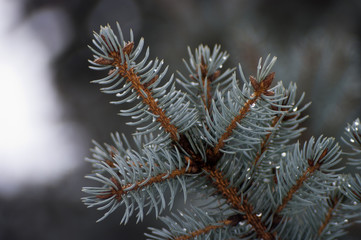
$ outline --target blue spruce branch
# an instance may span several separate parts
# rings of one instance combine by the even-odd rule
[[[120,223],[126,223],[135,212],[139,222],[152,210],[167,225],[169,229],[152,229],[152,234],[145,233],[151,239],[171,239],[175,240],[194,239],[332,239],[344,235],[347,227],[361,216],[361,177],[357,174],[346,174],[341,172],[342,168],[337,167],[343,156],[348,156],[350,164],[360,166],[361,140],[358,120],[347,126],[344,141],[349,148],[348,153],[343,153],[339,144],[332,138],[312,138],[303,145],[296,141],[305,129],[298,126],[308,117],[302,114],[309,104],[302,104],[304,94],[298,97],[296,93],[296,85],[292,83],[286,88],[280,82],[274,83],[275,73],[270,71],[277,58],[268,56],[264,61],[260,59],[255,76],[246,79],[241,67],[238,68],[243,84],[237,79],[235,69],[222,69],[229,54],[220,51],[220,46],[215,46],[213,50],[201,44],[193,53],[188,47],[189,61],[184,60],[188,75],[178,72],[179,77],[166,79],[167,67],[163,70],[163,61],[149,59],[149,48],[143,53],[144,39],[134,44],[134,36],[130,31],[130,41],[126,41],[118,24],[118,36],[114,33],[110,26],[101,27],[100,33],[94,33],[93,47],[94,59],[89,61],[92,69],[109,71],[106,77],[92,82],[100,84],[104,93],[113,94],[118,98],[113,104],[134,103],[129,109],[121,109],[120,114],[131,117],[134,121],[127,124],[138,126],[133,136],[134,145],[123,135],[112,134],[113,143],[101,145],[94,141],[93,156],[87,160],[92,163],[95,171],[86,177],[97,182],[99,186],[82,188],[89,195],[82,199],[88,207],[95,207],[99,210],[106,210],[102,220],[121,206],[126,206]],[[163,210],[168,206],[172,208],[178,192],[182,192],[185,201],[191,191],[201,197],[191,209],[168,217],[161,216]],[[185,90],[177,90],[177,83]]]

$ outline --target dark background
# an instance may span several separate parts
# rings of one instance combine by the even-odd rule
[[[59,104],[63,109],[60,120],[65,125],[77,126],[84,135],[78,139],[69,139],[70,143],[79,149],[79,158],[72,159],[77,166],[62,175],[58,180],[39,185],[33,184],[25,184],[11,194],[0,193],[0,239],[8,240],[27,239],[142,239],[147,226],[157,226],[157,221],[151,216],[147,218],[144,223],[135,225],[133,220],[127,226],[118,226],[122,214],[114,214],[102,222],[94,223],[102,214],[94,209],[87,209],[81,202],[81,187],[91,184],[82,177],[90,171],[90,166],[83,161],[91,145],[91,138],[100,142],[109,141],[109,132],[124,132],[129,135],[132,130],[124,124],[125,119],[117,116],[118,108],[107,103],[113,98],[100,93],[97,86],[88,82],[102,75],[88,69],[87,59],[92,59],[91,51],[86,46],[91,43],[92,31],[99,31],[99,25],[110,24],[115,27],[115,21],[119,22],[126,36],[130,28],[134,30],[136,42],[143,36],[151,51],[151,58],[159,57],[170,65],[170,72],[183,69],[182,58],[187,58],[186,46],[194,48],[201,43],[210,45],[221,44],[224,51],[231,53],[226,67],[233,67],[241,63],[246,75],[254,74],[259,57],[269,54],[276,55],[278,60],[274,68],[277,80],[288,82],[297,82],[300,93],[306,91],[306,102],[312,101],[312,105],[306,112],[311,116],[304,124],[308,129],[303,136],[303,140],[322,134],[339,138],[342,134],[347,122],[351,122],[357,117],[361,116],[361,73],[360,69],[361,45],[361,2],[357,0],[351,1],[301,0],[297,1],[277,0],[272,1],[200,0],[156,0],[152,1],[130,0],[111,1],[107,0],[52,0],[22,0],[19,5],[21,14],[15,25],[19,25],[30,22],[29,26],[49,52],[53,51],[54,29],[48,27],[49,21],[41,13],[48,11],[60,14],[58,25],[62,25],[62,39],[66,39],[66,44],[51,58],[52,84],[59,97]],[[344,239],[361,239],[360,235],[361,229],[359,224]],[[62,156],[62,152],[52,153]],[[40,20],[35,16],[43,16]]]

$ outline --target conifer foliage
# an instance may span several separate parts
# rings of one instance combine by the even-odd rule
[[[260,58],[255,75],[247,80],[240,65],[237,69],[222,69],[229,55],[221,51],[218,45],[211,50],[208,46],[200,45],[194,52],[188,48],[189,60],[184,62],[188,72],[166,77],[167,69],[159,59],[149,60],[149,48],[143,51],[144,39],[136,45],[131,31],[129,41],[125,40],[118,24],[116,34],[109,26],[101,27],[100,33],[94,33],[93,46],[89,47],[94,55],[90,69],[106,70],[105,78],[92,81],[100,84],[104,93],[116,95],[113,104],[134,103],[130,109],[121,108],[119,115],[130,116],[133,121],[127,124],[137,126],[137,131],[129,138],[117,133],[112,134],[112,143],[102,145],[95,142],[91,158],[86,159],[92,164],[94,171],[85,177],[95,181],[94,186],[82,188],[87,195],[82,200],[89,207],[94,207],[104,212],[102,220],[122,206],[121,224],[125,224],[134,214],[139,222],[151,211],[164,222],[167,228],[159,229],[150,228],[150,232],[144,234],[150,239],[172,239],[176,240],[195,239],[336,239],[345,234],[347,227],[353,222],[361,219],[361,176],[341,173],[340,162],[343,157],[349,157],[349,163],[360,167],[361,162],[357,154],[361,153],[361,133],[359,120],[347,126],[344,139],[347,155],[342,153],[340,145],[332,138],[323,137],[313,138],[304,143],[297,141],[303,129],[298,125],[307,118],[302,113],[309,104],[302,103],[305,94],[296,95],[296,85],[292,83],[286,87],[275,81],[275,73],[270,71],[277,58],[268,56],[264,61]],[[179,211],[166,217],[161,215],[165,208],[172,209],[175,199],[181,194],[186,200],[190,194],[197,199],[192,201],[192,207],[183,212]]]

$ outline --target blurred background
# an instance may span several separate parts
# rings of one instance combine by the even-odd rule
[[[0,106],[0,240],[45,239],[142,239],[147,226],[157,226],[158,222],[151,216],[145,219],[144,223],[135,225],[133,220],[126,226],[119,226],[120,215],[115,214],[100,223],[95,223],[102,213],[85,207],[81,202],[81,187],[89,184],[83,176],[90,172],[90,167],[83,159],[90,155],[91,139],[101,142],[109,142],[111,132],[124,132],[129,135],[133,130],[124,124],[126,119],[117,116],[118,108],[107,103],[113,98],[100,93],[97,86],[88,82],[101,75],[88,69],[87,59],[93,58],[86,45],[91,44],[92,30],[99,31],[99,25],[120,23],[127,37],[129,28],[133,29],[137,42],[142,35],[151,51],[151,57],[164,59],[170,66],[170,72],[185,69],[181,58],[187,58],[186,46],[194,48],[201,43],[210,45],[219,44],[231,55],[226,67],[233,67],[241,63],[246,75],[255,74],[258,58],[271,53],[279,58],[274,68],[277,80],[297,82],[300,93],[306,91],[306,102],[313,101],[307,112],[311,117],[304,124],[308,129],[302,139],[322,134],[338,138],[342,135],[345,125],[361,115],[361,1],[299,0],[294,1],[280,0],[269,1],[263,0],[244,1],[236,0],[155,0],[151,1],[131,0],[0,0],[0,79],[1,83]],[[350,233],[342,239],[360,239],[361,226],[350,228]]]

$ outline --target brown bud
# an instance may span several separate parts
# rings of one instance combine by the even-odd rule
[[[253,76],[250,76],[250,80],[251,84],[255,91],[259,91],[258,90],[260,86],[259,84]]]
[[[106,65],[111,65],[114,61],[113,59],[111,60],[106,59],[102,57],[95,59],[93,62],[97,64]]]
[[[273,80],[275,75],[275,72],[273,72],[271,73],[264,78],[261,83],[261,86],[266,89],[268,89],[272,83]]]
[[[129,42],[124,46],[123,51],[123,53],[128,55],[129,56],[132,51],[134,46],[134,42]]]

